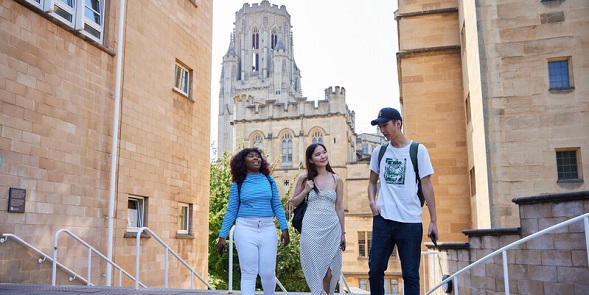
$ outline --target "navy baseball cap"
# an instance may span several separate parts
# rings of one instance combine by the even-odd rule
[[[402,118],[398,110],[388,107],[380,110],[378,114],[378,118],[374,120],[371,121],[371,125],[374,126],[376,125],[385,123],[390,120],[402,120]]]

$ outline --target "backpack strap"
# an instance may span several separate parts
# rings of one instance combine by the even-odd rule
[[[411,145],[410,146],[410,156],[416,176],[417,181],[421,180],[420,179],[419,175],[419,171],[417,159],[417,154],[419,143],[420,142],[412,141]]]
[[[385,153],[389,143],[387,142],[386,142],[382,144],[380,149],[379,151],[378,162],[380,168],[380,163]]]
[[[416,176],[416,181],[418,184],[418,190],[417,195],[420,201],[422,207],[425,203],[425,199],[422,191],[418,165],[417,154],[418,150],[419,142],[413,141],[412,142],[410,146],[410,156]]]

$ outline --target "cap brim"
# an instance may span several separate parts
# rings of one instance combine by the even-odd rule
[[[371,121],[371,125],[374,126],[380,124],[386,123],[387,122],[392,119],[386,118],[382,118],[382,117]]]

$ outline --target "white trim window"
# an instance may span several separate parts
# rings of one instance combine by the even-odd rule
[[[74,29],[80,32],[91,39],[102,44],[104,27],[104,10],[105,12],[104,0],[26,0],[26,1],[39,8],[61,22]]]
[[[177,62],[175,66],[175,82],[174,89],[188,97],[190,97],[191,71],[189,69]]]
[[[146,226],[145,207],[146,199],[141,197],[134,196],[128,198],[127,226],[127,231],[138,231],[139,228]]]
[[[177,233],[180,234],[190,234],[190,221],[191,213],[190,215],[191,209],[191,205],[189,204],[183,203],[179,203],[178,206],[179,211],[178,212],[178,229]]]

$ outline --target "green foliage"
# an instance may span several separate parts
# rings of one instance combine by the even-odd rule
[[[227,206],[230,188],[232,184],[229,163],[232,155],[227,152],[210,165],[210,173],[209,234],[209,252],[208,256],[209,266],[209,284],[218,290],[228,290],[228,261],[229,257],[227,252],[220,256],[216,249],[216,244],[218,240],[218,236]],[[301,267],[299,255],[300,237],[294,228],[289,227],[290,243],[288,246],[284,247],[280,244],[277,255],[277,264],[276,275],[278,279],[288,292],[309,292]],[[233,280],[232,284],[233,290],[240,290],[240,274],[238,254],[234,248],[233,269]],[[287,200],[288,200],[292,186],[292,184],[287,193],[282,199],[283,207],[288,208]],[[257,287],[258,291],[262,289],[258,277]],[[270,164],[273,171],[276,162]],[[279,237],[281,233],[277,225],[277,233]],[[280,291],[278,285],[276,290]],[[291,180],[291,184],[296,182]]]

